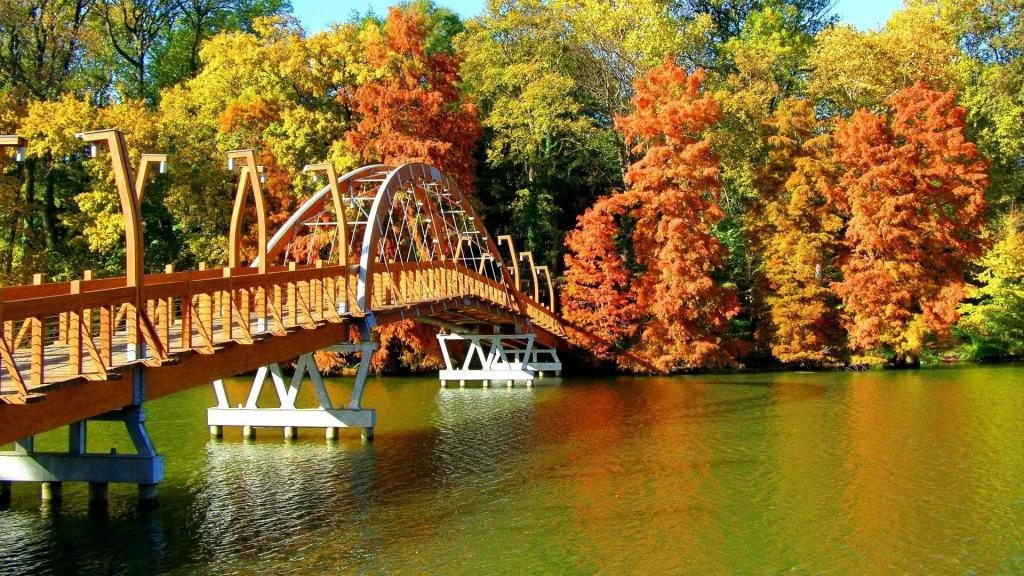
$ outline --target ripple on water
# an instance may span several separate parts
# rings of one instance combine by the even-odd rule
[[[190,574],[379,573],[610,574],[614,573],[753,574],[1024,573],[1024,403],[1023,370],[1014,366],[859,374],[789,374],[576,380],[536,388],[438,389],[434,379],[382,380],[369,387],[365,405],[380,407],[377,442],[365,446],[349,435],[332,447],[311,432],[293,444],[262,434],[258,442],[208,442],[201,415],[212,400],[205,389],[154,402],[149,419],[158,446],[168,459],[168,475],[157,511],[139,516],[130,489],[113,488],[110,514],[90,515],[84,505],[84,487],[69,487],[62,512],[40,512],[35,487],[16,487],[13,510],[0,513],[0,573]]]

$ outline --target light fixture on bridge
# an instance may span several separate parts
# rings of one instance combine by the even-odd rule
[[[15,148],[15,154],[14,158],[16,162],[21,162],[25,160],[27,156],[27,139],[17,135],[0,135],[0,148],[13,147]]]
[[[308,164],[302,167],[302,172],[310,174],[314,182],[319,181],[322,168],[323,165],[312,165]]]

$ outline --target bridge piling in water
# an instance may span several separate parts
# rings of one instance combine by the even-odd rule
[[[336,440],[340,428],[361,428],[363,439],[371,439],[376,420],[376,410],[361,408],[361,402],[372,356],[379,344],[367,341],[356,344],[343,344],[330,347],[330,351],[345,353],[360,353],[360,361],[349,402],[344,408],[336,407],[330,398],[322,376],[310,352],[299,357],[294,374],[287,380],[281,367],[276,363],[261,367],[256,373],[245,403],[234,407],[230,406],[224,382],[219,379],[212,384],[219,404],[207,410],[207,419],[213,436],[221,437],[225,426],[241,427],[243,438],[253,438],[255,428],[280,428],[286,440],[297,440],[300,428],[324,428],[326,440]],[[317,398],[317,406],[312,408],[296,408],[299,390],[308,376]],[[272,381],[277,405],[265,407],[258,404],[264,386],[268,378]]]
[[[546,349],[535,348],[536,335],[531,333],[482,335],[476,334],[441,333],[437,336],[440,346],[445,366],[439,373],[441,386],[446,387],[449,380],[459,380],[460,387],[464,389],[466,381],[480,381],[483,388],[502,381],[510,388],[518,381],[525,383],[527,387],[531,387],[536,376],[546,370],[561,374],[561,363],[554,348]],[[466,345],[465,356],[460,363],[454,356],[455,351],[451,345],[463,341]]]
[[[89,502],[94,506],[107,501],[109,483],[137,484],[139,488],[140,502],[147,503],[156,499],[156,485],[164,479],[164,459],[157,455],[145,427],[145,415],[140,405],[134,405],[69,425],[68,452],[42,452],[35,450],[35,437],[27,437],[16,442],[14,451],[0,453],[0,503],[4,502],[2,492],[6,489],[6,497],[9,503],[12,484],[18,482],[40,482],[40,500],[56,506],[63,500],[63,485],[67,482],[84,482],[89,484]],[[96,421],[119,421],[124,423],[135,449],[136,454],[119,454],[113,449],[108,453],[87,452],[86,445],[88,423]]]

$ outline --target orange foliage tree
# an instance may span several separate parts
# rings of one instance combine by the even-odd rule
[[[957,306],[965,294],[965,267],[984,250],[978,234],[985,224],[984,190],[987,185],[987,165],[964,133],[965,110],[955,104],[955,95],[918,84],[889,96],[884,116],[861,109],[839,127],[836,134],[835,159],[845,171],[840,180],[840,203],[848,219],[841,263],[843,279],[832,286],[842,300],[850,347],[875,359],[885,355],[899,362],[916,362],[925,346],[937,337],[944,337],[958,317]]]
[[[481,133],[477,108],[470,102],[463,100],[459,90],[459,58],[446,52],[427,54],[428,27],[425,16],[414,7],[390,8],[382,33],[367,32],[366,52],[369,63],[377,75],[360,85],[352,97],[352,107],[358,119],[346,137],[352,148],[359,151],[364,161],[387,163],[422,162],[434,165],[454,178],[464,193],[471,194],[474,167],[473,153]],[[434,327],[409,321],[403,321],[379,326],[377,332],[381,346],[373,361],[375,371],[398,369],[399,365],[420,369],[440,366],[440,352]]]
[[[353,95],[353,109],[359,119],[354,128],[347,133],[348,143],[368,161],[391,163],[418,161],[434,165],[455,178],[465,193],[471,192],[474,168],[473,153],[482,133],[476,105],[463,99],[459,90],[459,57],[443,52],[427,54],[428,27],[425,16],[413,7],[390,8],[382,34],[369,34],[366,47],[368,62],[378,75],[360,85]]]
[[[575,320],[614,336],[622,330],[607,323],[607,318],[636,317],[640,327],[628,351],[663,371],[727,363],[731,361],[725,336],[731,318],[740,310],[734,290],[718,282],[713,275],[723,266],[725,249],[712,234],[712,227],[724,216],[717,202],[720,187],[718,160],[704,134],[720,117],[719,107],[712,96],[702,91],[703,71],[689,75],[671,59],[637,81],[633,113],[616,119],[616,125],[640,159],[631,165],[625,177],[627,188],[615,205],[630,208],[618,218],[619,223],[601,213],[618,210],[614,205],[600,206],[578,225],[566,260],[568,281],[564,292],[568,300],[579,301],[590,285],[608,292],[625,292],[625,297],[601,298],[590,308],[574,304]],[[580,249],[589,238],[599,239],[607,247],[610,238],[623,237],[625,261],[621,263],[608,253]],[[625,303],[629,307],[616,311],[605,309]],[[625,283],[627,269],[637,270]],[[587,283],[584,274],[598,275]],[[621,226],[624,216],[630,229]]]
[[[597,200],[594,205],[578,218],[578,225],[566,237],[565,284],[562,293],[562,316],[601,341],[591,343],[588,347],[598,358],[609,358],[616,348],[626,348],[633,342],[638,331],[641,312],[637,305],[633,274],[629,263],[635,260],[629,252],[629,229],[623,225],[637,207],[628,205],[629,198],[624,194],[614,194]]]
[[[810,101],[790,99],[782,102],[770,122],[769,155],[759,186],[762,200],[760,209],[755,211],[759,221],[755,230],[759,237],[758,247],[761,253],[761,272],[767,315],[767,339],[774,357],[783,362],[820,365],[836,364],[840,359],[842,332],[829,282],[836,278],[835,261],[842,222],[830,198],[836,174],[831,155],[831,137],[820,132],[813,105]]]

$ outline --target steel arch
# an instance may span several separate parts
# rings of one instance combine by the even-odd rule
[[[413,265],[431,262],[449,262],[501,284],[508,297],[508,304],[525,314],[508,271],[502,262],[495,243],[472,207],[455,182],[435,167],[420,163],[407,163],[392,170],[381,184],[370,212],[370,224],[365,230],[360,256],[357,301],[361,310],[372,312],[376,272],[389,271],[392,266]],[[409,303],[399,286],[398,297],[392,304]]]

